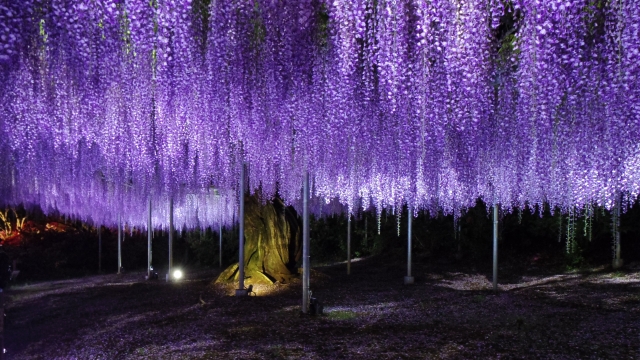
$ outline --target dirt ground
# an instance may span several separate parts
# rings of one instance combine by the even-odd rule
[[[414,264],[415,286],[401,284],[406,270],[401,261],[381,258],[370,258],[352,263],[352,274],[347,277],[345,264],[315,268],[312,279],[314,294],[325,304],[325,316],[300,316],[301,283],[256,288],[256,296],[241,298],[230,296],[232,288],[211,285],[218,270],[186,272],[186,278],[180,282],[144,281],[144,273],[113,274],[19,286],[9,289],[5,338],[8,359],[387,359],[441,358],[446,359],[640,359],[640,266],[616,272],[604,266],[579,272],[545,271],[530,266],[524,270],[501,267],[500,291],[491,291],[490,274],[461,263],[436,264],[426,261]]]

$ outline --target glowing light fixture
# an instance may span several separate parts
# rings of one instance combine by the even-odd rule
[[[173,273],[172,275],[175,280],[178,280],[182,278],[183,276],[183,274],[181,270],[180,269],[176,269]]]

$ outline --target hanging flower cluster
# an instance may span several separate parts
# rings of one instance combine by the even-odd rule
[[[303,174],[311,173],[314,211],[319,214],[362,208],[399,208],[407,202],[415,209],[453,213],[474,205],[477,198],[518,208],[548,202],[565,210],[595,202],[610,207],[620,191],[635,199],[640,192],[640,2],[636,0],[597,1],[559,0],[345,0],[219,1],[189,0],[29,0],[0,4],[0,193],[9,203],[31,203],[109,225],[121,214],[130,225],[145,226],[149,198],[153,208],[154,225],[167,226],[169,201],[173,201],[177,226],[198,227],[231,223],[237,207],[238,178],[242,164],[247,163],[249,188],[267,198],[277,193],[289,203],[299,204]]]

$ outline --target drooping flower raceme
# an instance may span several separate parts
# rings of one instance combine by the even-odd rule
[[[417,211],[457,213],[477,200],[517,207],[547,202],[566,211],[589,203],[610,206],[621,191],[634,199],[640,192],[640,83],[640,1],[634,0],[589,3],[576,0],[533,1],[463,0],[298,0],[214,1],[208,6],[201,0],[97,0],[0,2],[0,192],[7,203],[28,203],[104,224],[114,224],[119,214],[132,226],[146,226],[145,208],[151,199],[156,226],[167,226],[169,202],[173,200],[177,226],[198,227],[232,223],[237,207],[238,179],[242,165],[247,164],[249,189],[268,199],[276,194],[299,207],[304,172],[311,173],[314,212],[318,215],[376,207],[399,208],[408,202]]]

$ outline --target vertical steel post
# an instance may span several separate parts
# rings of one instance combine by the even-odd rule
[[[2,316],[2,318],[0,318],[0,360],[5,360],[4,336],[4,312],[5,314],[4,305],[4,298],[3,289],[0,289],[0,316]]]
[[[616,214],[614,222],[615,221],[616,222],[615,227],[615,258],[620,260],[621,256],[620,236],[619,225],[620,209],[620,205],[619,201],[616,205],[616,210],[615,208]]]
[[[364,240],[364,244],[365,246],[368,245],[368,227],[367,216],[368,215],[364,214],[365,218],[365,225]]]
[[[623,193],[619,192],[616,198],[613,211],[613,220],[614,244],[614,258],[611,266],[615,269],[620,269],[623,265],[623,261],[621,258],[621,252],[620,233],[619,229],[621,212],[622,194]]]
[[[412,216],[413,218],[412,212],[412,208],[413,207],[409,206],[408,211],[408,235],[407,239],[408,243],[407,250],[407,276],[411,277],[412,254]]]
[[[98,225],[97,231],[98,231],[99,250],[99,273],[103,272],[102,271],[102,244],[101,229],[101,225]]]
[[[348,224],[347,245],[347,272],[348,276],[350,274],[351,264],[351,215],[349,211],[348,212]]]
[[[119,213],[118,218],[118,269],[117,273],[121,275],[122,262],[121,253],[122,233],[122,229],[121,216]]]
[[[244,257],[244,226],[245,198],[245,178],[246,164],[243,163],[241,170],[240,176],[239,197],[239,219],[238,217],[239,224],[239,260],[238,264],[239,270],[239,285],[238,289],[241,290],[245,289],[244,282],[245,278]]]
[[[151,279],[151,275],[152,253],[152,205],[151,198],[149,198],[148,209],[148,222],[147,226],[148,230],[148,258],[147,273],[148,271],[147,279]]]
[[[222,223],[220,223],[219,228],[219,267],[222,268]]]
[[[497,282],[498,272],[498,204],[494,202],[493,209],[493,290],[496,291],[498,290]]]
[[[404,279],[404,283],[408,285],[414,283],[414,278],[411,273],[412,259],[412,224],[413,212],[412,205],[409,204],[408,207],[407,240],[407,275]],[[399,210],[398,215],[400,219],[401,212]]]
[[[616,235],[615,233],[616,241],[616,259],[620,259],[621,257],[620,235],[619,224],[620,226],[621,206],[621,201],[620,196],[619,194],[616,200]]]
[[[171,197],[169,200],[169,227],[168,244],[169,256],[168,271],[168,275],[167,279],[171,280],[172,273],[171,273],[173,266],[173,237],[174,233],[173,222],[173,200]]]
[[[310,268],[309,247],[310,246],[309,237],[309,206],[308,202],[309,198],[309,174],[307,170],[304,175],[303,190],[303,283],[302,281],[303,288],[302,313],[307,314],[309,303]]]

